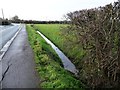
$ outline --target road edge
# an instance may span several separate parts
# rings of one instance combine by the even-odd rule
[[[5,54],[8,50],[8,49],[18,34],[21,30],[23,26],[24,25],[20,25],[19,29],[18,30],[15,34],[3,47],[0,51],[0,53],[2,53],[0,56],[0,63]]]

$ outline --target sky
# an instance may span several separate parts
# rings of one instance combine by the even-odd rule
[[[57,20],[62,20],[66,19],[64,17],[67,13],[72,12],[78,10],[93,8],[101,6],[105,6],[106,4],[113,3],[115,1],[119,1],[117,0],[0,0],[0,17],[2,17],[2,14],[1,9],[3,9],[4,13],[4,17],[9,19],[14,16],[17,15],[20,19],[29,20],[38,20],[42,21]]]

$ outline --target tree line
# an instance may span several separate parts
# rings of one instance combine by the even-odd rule
[[[31,20],[10,20],[10,22],[15,23],[19,23],[32,24],[66,24],[70,22],[68,21],[43,21]]]
[[[9,21],[13,23],[19,23],[32,24],[66,24],[70,22],[65,20],[63,21],[46,21],[32,20],[23,20],[19,19],[19,17],[17,15],[11,18],[13,19],[9,20]]]
[[[66,20],[62,21],[45,21],[31,20],[23,20],[19,19],[19,18],[16,14],[15,16],[10,19],[11,20],[6,19],[2,20],[4,19],[0,18],[0,24],[4,25],[8,25],[12,23],[18,23],[31,24],[68,24],[70,22]]]

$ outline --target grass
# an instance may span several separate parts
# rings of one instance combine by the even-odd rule
[[[63,48],[64,38],[65,37],[61,37],[61,35],[60,28],[67,25],[62,24],[36,24],[35,26],[48,38],[59,47],[62,48]]]
[[[57,55],[54,51],[45,41],[39,34],[37,34],[35,30],[29,25],[27,25],[27,29],[29,41],[32,48],[34,52],[35,61],[37,65],[37,68],[36,68],[39,73],[40,79],[41,77],[41,82],[40,87],[45,88],[78,88],[83,89],[81,82],[75,78],[75,77],[65,70],[63,68],[61,65],[60,59],[59,59]]]
[[[72,42],[72,45],[70,45],[71,43],[66,41],[69,39],[70,40],[72,40],[70,41],[77,43],[74,41],[77,41],[74,34],[72,34],[74,35],[70,34],[67,36],[67,40],[66,38],[65,40],[66,37],[63,32],[60,31],[62,30],[61,27],[65,27],[69,25],[63,24],[36,24],[36,26],[35,24],[36,28],[38,28],[40,32],[41,32],[48,38],[58,47],[60,48],[58,49],[61,49],[66,55],[66,57],[67,55],[69,59],[70,58],[75,65],[78,66],[78,65],[80,66],[78,62],[80,61],[78,60],[82,60],[81,59],[84,55],[85,53],[81,47],[80,45],[74,44]],[[68,47],[68,45],[72,46],[73,47]]]

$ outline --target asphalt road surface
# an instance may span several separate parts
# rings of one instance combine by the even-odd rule
[[[3,58],[2,61],[2,69],[3,77],[2,84],[2,88],[36,88],[40,85],[37,85],[40,83],[39,79],[40,81],[37,71],[35,69],[35,65],[33,57],[33,53],[28,42],[27,37],[27,33],[25,28],[25,24],[22,29],[9,48],[7,52]]]
[[[20,25],[18,24],[13,24],[15,25],[3,26],[5,27],[0,27],[0,49],[2,49],[2,47],[6,44],[8,40],[10,40],[17,31],[18,30]]]

